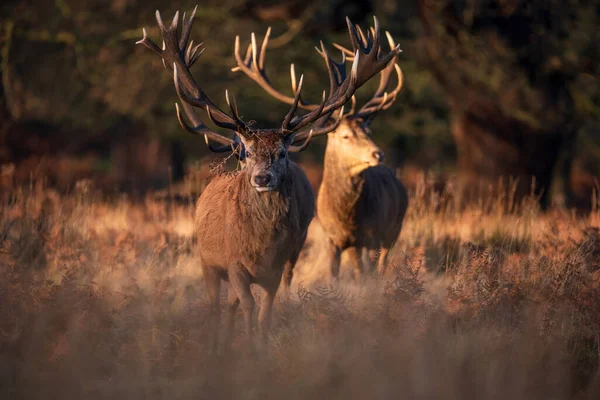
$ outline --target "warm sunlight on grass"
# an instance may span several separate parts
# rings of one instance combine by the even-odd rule
[[[325,267],[309,260],[318,258],[318,237],[312,237],[297,267],[292,294],[278,294],[269,346],[257,360],[246,353],[241,332],[236,332],[232,354],[211,357],[205,328],[207,311],[201,274],[194,256],[195,240],[192,234],[193,203],[187,200],[171,201],[168,196],[149,196],[138,203],[126,198],[105,198],[86,182],[78,184],[70,195],[61,195],[39,183],[17,187],[5,180],[0,205],[0,344],[2,359],[0,390],[3,398],[20,397],[99,398],[385,398],[401,392],[406,399],[423,398],[475,399],[596,398],[600,391],[598,367],[600,348],[600,215],[597,206],[591,214],[579,217],[559,208],[543,214],[530,198],[511,210],[505,200],[460,205],[449,192],[435,194],[424,179],[411,194],[411,204],[401,237],[393,253],[393,264],[384,277],[369,277],[362,283],[346,278],[331,287],[324,279]]]

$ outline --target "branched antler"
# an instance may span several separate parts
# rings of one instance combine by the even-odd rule
[[[351,111],[348,116],[356,118],[361,118],[369,122],[380,110],[387,110],[394,102],[403,85],[403,74],[397,62],[397,55],[380,73],[380,82],[378,88],[372,98],[359,109],[356,113]],[[334,46],[348,56],[348,60],[352,60],[354,52],[334,42]],[[396,71],[397,81],[397,85],[391,92],[387,92],[393,71]],[[366,38],[362,31],[357,27],[363,42],[369,42],[369,37],[374,37],[375,35],[372,28]],[[390,49],[398,48],[389,32],[386,31],[386,36]]]
[[[325,100],[325,95],[319,105],[306,102],[300,96],[299,92],[301,88],[302,78],[298,84],[293,63],[290,70],[292,89],[296,93],[294,97],[288,96],[275,89],[271,84],[265,69],[266,50],[271,32],[269,27],[259,51],[256,38],[253,32],[244,59],[240,53],[239,37],[236,37],[234,53],[238,65],[232,71],[241,71],[256,82],[269,94],[282,102],[292,105],[293,113],[299,108],[311,111],[302,117],[289,118],[292,114],[288,114],[284,122],[284,129],[299,129],[308,124],[318,120],[316,125],[320,127],[313,131],[312,137],[330,132],[336,128],[342,120],[340,116],[333,125],[327,123],[333,111],[343,106],[347,101],[352,100],[351,114],[354,114],[356,102],[354,92],[367,81],[383,70],[382,75],[387,74],[389,79],[389,71],[395,68],[389,62],[395,59],[401,50],[390,41],[391,52],[380,59],[379,21],[374,17],[374,25],[365,36],[360,28],[351,23],[347,17],[348,28],[354,51],[342,48],[342,62],[338,63],[332,59],[322,42],[317,50],[326,63],[330,84],[329,96]],[[352,66],[348,77],[345,64],[347,52],[351,55]],[[301,132],[296,135],[296,140],[302,140],[308,136],[308,132]],[[369,107],[375,106],[371,103]]]
[[[231,116],[224,112],[212,102],[195,81],[189,69],[203,53],[202,43],[195,45],[190,38],[193,21],[196,12],[197,6],[187,19],[183,13],[181,33],[178,38],[179,11],[177,11],[169,27],[164,25],[160,12],[156,10],[156,20],[162,35],[163,42],[161,49],[148,37],[146,29],[143,29],[143,38],[135,44],[142,44],[161,57],[163,64],[167,70],[172,71],[176,90],[180,98],[184,101],[183,107],[188,118],[194,126],[188,125],[184,120],[178,105],[176,105],[178,119],[182,127],[187,131],[196,135],[203,135],[211,150],[219,152],[238,150],[239,140],[237,134],[247,135],[249,130],[245,123],[238,117],[237,110],[231,103],[227,92],[226,97]],[[189,105],[204,109],[216,125],[235,131],[234,140],[225,137],[211,130],[203,124],[201,120]],[[209,140],[223,145],[216,148],[210,145]]]
[[[233,70],[241,70],[258,83],[270,94],[291,106],[283,120],[280,132],[282,136],[294,135],[294,142],[305,141],[300,146],[293,145],[289,147],[289,151],[300,151],[306,148],[312,137],[333,131],[342,120],[344,104],[353,98],[355,91],[373,76],[382,70],[400,51],[399,47],[395,48],[381,60],[378,55],[379,49],[378,23],[375,18],[374,40],[370,36],[358,38],[356,28],[347,20],[353,43],[356,51],[352,55],[352,64],[349,75],[346,74],[344,55],[340,65],[332,60],[321,42],[320,54],[324,57],[330,77],[330,92],[328,97],[323,91],[322,100],[318,105],[305,102],[300,98],[304,80],[302,75],[297,82],[293,64],[290,71],[292,82],[293,97],[283,95],[272,87],[265,72],[266,50],[270,34],[268,30],[259,52],[254,33],[244,58],[240,55],[239,36],[236,39],[234,51],[238,66]],[[190,38],[191,30],[196,8],[187,18],[184,12],[181,23],[181,32],[178,36],[179,12],[177,12],[168,28],[163,22],[159,11],[156,11],[156,20],[162,35],[162,49],[149,38],[145,29],[143,29],[143,38],[136,43],[142,44],[161,57],[164,66],[173,73],[174,85],[178,95],[183,102],[184,109],[192,126],[184,121],[180,108],[176,104],[178,120],[185,130],[196,135],[203,135],[211,150],[217,152],[234,151],[241,155],[241,144],[238,135],[245,137],[255,134],[260,134],[261,130],[251,130],[239,115],[234,97],[227,90],[225,94],[229,112],[224,112],[210,99],[193,78],[190,68],[203,53],[202,43],[195,45]],[[234,139],[229,139],[207,128],[193,110],[191,106],[203,109],[215,125],[235,132]],[[336,110],[341,111],[334,124],[325,124]],[[299,108],[310,111],[302,116],[295,115]],[[314,124],[314,129],[300,131]],[[211,146],[210,141],[217,142],[220,146]]]

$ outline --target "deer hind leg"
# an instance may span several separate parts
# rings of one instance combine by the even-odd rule
[[[353,268],[355,280],[360,280],[364,272],[361,253],[358,247],[354,246],[355,247],[349,247],[346,251],[350,262]]]
[[[227,313],[225,337],[224,347],[227,351],[231,348],[231,344],[234,333],[235,325],[235,315],[237,311],[240,301],[236,292],[234,288],[230,285],[228,292],[227,309]]]
[[[209,328],[211,344],[211,351],[216,352],[218,348],[218,342],[220,319],[220,292],[221,278],[213,268],[204,268],[204,278],[210,309]]]
[[[388,247],[381,247],[381,249],[379,249],[379,257],[377,263],[377,270],[380,275],[382,275],[385,273],[387,266],[388,256],[390,248]]]
[[[370,271],[374,271],[377,267],[377,265],[381,250],[378,248],[368,248],[366,252],[367,254],[366,260],[367,260],[366,268]]]
[[[273,288],[264,288],[264,296],[261,300],[260,312],[258,317],[261,340],[263,344],[267,342],[267,336],[270,328],[273,304],[277,290],[277,287]]]
[[[324,251],[326,265],[329,267],[330,274],[330,278],[334,279],[338,278],[339,274],[340,266],[341,250],[328,240],[327,239]]]
[[[238,298],[244,314],[246,333],[249,344],[253,349],[254,344],[253,339],[253,317],[255,305],[255,301],[250,289],[251,281],[249,274],[242,265],[236,265],[229,269],[229,278],[230,284]]]
[[[298,250],[293,253],[291,258],[287,261],[284,268],[283,277],[283,284],[285,289],[289,291],[293,277],[293,270],[296,264],[300,254],[303,247],[299,246]],[[304,243],[304,240],[301,241]]]

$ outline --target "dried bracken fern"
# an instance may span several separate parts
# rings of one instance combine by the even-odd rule
[[[303,280],[303,269],[319,267],[299,265],[294,296],[280,296],[266,356],[256,361],[241,352],[240,329],[233,332],[233,353],[217,359],[210,355],[205,297],[191,233],[179,227],[190,218],[193,202],[166,205],[152,196],[136,203],[126,199],[104,200],[83,183],[72,195],[60,195],[35,182],[29,187],[14,188],[0,195],[0,350],[3,360],[0,377],[0,394],[5,398],[73,397],[100,398],[165,397],[196,398],[255,397],[278,398],[336,397],[485,398],[492,390],[496,396],[522,398],[596,398],[600,392],[598,372],[600,345],[600,231],[589,219],[558,211],[540,214],[525,207],[510,209],[496,205],[469,206],[461,211],[449,201],[421,193],[424,205],[415,200],[385,278],[371,277],[362,282],[325,283],[317,273]]]

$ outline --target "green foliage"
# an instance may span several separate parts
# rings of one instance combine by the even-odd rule
[[[449,129],[448,98],[469,101],[496,99],[507,113],[534,126],[546,126],[562,122],[567,117],[584,121],[583,136],[598,132],[585,121],[598,120],[600,112],[598,9],[597,1],[505,2],[486,1],[478,2],[446,1],[431,3],[439,18],[437,26],[423,25],[418,11],[420,2],[408,3],[389,0],[373,1],[383,29],[388,29],[404,50],[399,59],[405,78],[405,85],[396,104],[376,119],[373,127],[378,141],[394,149],[396,159],[414,159],[428,168],[435,164],[446,169],[454,164],[455,153]],[[40,0],[33,6],[22,0],[3,3],[0,7],[2,48],[2,97],[14,120],[38,119],[79,132],[76,140],[110,133],[122,120],[132,120],[153,134],[195,145],[184,147],[195,152],[202,147],[196,139],[185,134],[174,118],[175,95],[170,78],[155,55],[133,43],[141,37],[141,27],[145,27],[156,41],[160,36],[154,20],[154,10],[159,9],[168,21],[176,10],[191,10],[196,2],[175,0],[167,4],[156,0],[81,0]],[[198,41],[204,41],[206,49],[193,71],[204,89],[219,105],[224,103],[224,90],[228,88],[235,93],[243,116],[264,126],[279,124],[288,107],[278,103],[242,74],[232,72],[234,37],[239,34],[243,45],[254,31],[261,38],[270,22],[273,26],[273,37],[288,33],[292,39],[283,46],[270,49],[267,64],[275,86],[289,93],[289,63],[295,63],[297,73],[305,73],[305,98],[315,101],[328,85],[324,68],[313,47],[320,40],[348,45],[346,31],[324,33],[309,29],[311,21],[316,25],[339,1],[306,2],[312,7],[296,20],[264,22],[233,12],[241,3],[235,0],[208,0],[200,3],[192,36]],[[560,100],[566,92],[573,101],[573,112],[556,112],[556,107],[548,107],[548,80],[560,74],[557,87],[559,110],[565,109]],[[422,39],[426,30],[430,28],[443,45],[438,48],[439,62],[433,67]],[[528,38],[499,25],[515,18],[527,18]],[[378,82],[371,82],[357,94],[360,102],[368,99]],[[294,23],[304,27],[294,36],[291,27]],[[312,146],[307,154],[321,151],[319,146]],[[440,85],[440,70],[446,80]]]

